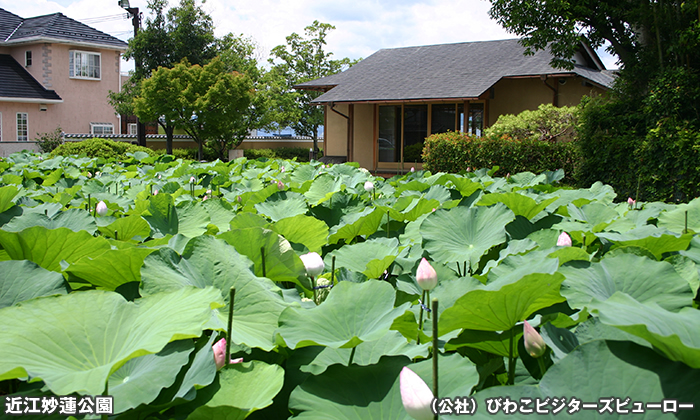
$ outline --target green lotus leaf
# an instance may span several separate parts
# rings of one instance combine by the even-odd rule
[[[509,357],[510,353],[510,346],[511,332],[480,331],[467,329],[462,331],[459,336],[448,341],[445,345],[445,351],[455,350],[461,347],[467,347],[479,349],[493,354],[505,357]],[[523,334],[522,330],[518,327],[518,331],[515,331],[513,337],[514,343],[518,342]],[[514,357],[518,357],[518,348],[514,345],[513,352]]]
[[[564,277],[560,274],[535,273],[526,275],[513,283],[511,278],[505,277],[480,288],[467,293],[456,301],[454,305],[443,312],[439,319],[439,329],[441,334],[461,328],[485,331],[506,331],[527,318],[536,311],[565,300],[559,293],[559,289]]]
[[[326,300],[320,306],[310,309],[290,307],[284,310],[279,319],[279,328],[277,332],[284,340],[289,348],[293,349],[307,346],[318,345],[334,348],[352,348],[364,341],[374,341],[387,334],[394,320],[406,311],[407,303],[394,309],[395,292],[392,286],[385,282],[372,280],[362,283],[340,282],[334,287]]]
[[[362,235],[369,236],[377,231],[381,222],[385,215],[380,208],[374,208],[369,207],[359,212],[348,214],[342,217],[339,223],[330,229],[329,243],[334,244],[342,239],[347,243],[357,236]]]
[[[160,194],[151,197],[148,209],[149,215],[142,216],[151,226],[154,238],[158,238],[163,237],[169,234],[174,235],[178,233],[182,234],[188,237],[195,237],[204,234],[210,221],[210,217],[208,213],[201,203],[187,202],[177,207],[173,203],[173,197],[168,194]]]
[[[686,211],[687,213],[687,230],[694,232],[700,232],[700,198],[696,198],[686,204],[681,204],[670,210],[660,213],[658,218],[657,227],[664,228],[676,233],[687,233],[683,231],[686,227]]]
[[[53,185],[60,180],[63,174],[63,170],[62,168],[58,168],[53,171],[47,176],[45,177],[43,182],[42,185],[45,186],[51,186]]]
[[[304,195],[308,201],[313,207],[329,199],[335,193],[341,190],[343,185],[342,179],[329,174],[321,174],[313,180],[309,189]]]
[[[83,258],[76,262],[71,264],[65,271],[94,285],[109,290],[114,290],[120,285],[131,282],[140,282],[141,278],[141,267],[146,257],[156,250],[152,248],[137,248],[116,249],[111,249],[93,258],[87,257]]]
[[[190,420],[233,420],[244,419],[254,412],[272,404],[274,398],[282,388],[284,380],[284,370],[278,365],[270,365],[260,361],[253,361],[231,365],[226,369],[221,370],[214,384],[200,391],[209,399],[186,418]]]
[[[323,221],[310,216],[300,214],[295,216],[283,218],[270,226],[270,229],[282,236],[291,243],[296,243],[304,245],[309,251],[320,253],[322,247],[328,243],[328,236],[329,230],[327,225]]]
[[[528,398],[532,401],[527,408],[535,408],[536,399],[550,402],[543,407],[547,414],[536,415],[537,418],[551,419],[570,418],[631,418],[648,420],[669,418],[692,419],[696,417],[694,410],[680,410],[674,414],[661,415],[661,410],[635,408],[635,403],[661,403],[665,400],[675,400],[679,403],[693,403],[696,407],[700,399],[696,385],[700,379],[700,369],[689,369],[685,364],[671,362],[652,350],[630,342],[597,340],[580,346],[558,362],[550,367],[538,385],[520,385],[489,388],[472,395],[480,405],[473,419],[516,418],[511,415],[504,414],[502,406],[497,415],[487,412],[486,400],[507,397],[511,401],[520,402],[520,398]],[[586,411],[581,409],[583,403],[597,403],[597,410]],[[606,409],[604,401],[612,400],[612,413]],[[620,402],[620,410],[628,410],[628,413],[616,412],[616,399]],[[573,397],[579,401],[579,409],[574,411]],[[564,408],[554,415],[553,410],[563,404]],[[601,408],[605,415],[601,417]],[[559,398],[556,403],[552,398]]]
[[[305,197],[298,193],[287,191],[280,191],[267,198],[266,202],[260,203],[255,205],[255,209],[260,213],[268,217],[274,222],[278,221],[284,218],[305,214],[308,210],[308,206]]]
[[[460,193],[464,197],[468,197],[477,191],[484,188],[482,184],[478,182],[475,182],[466,177],[451,174],[448,175],[449,179]]]
[[[410,343],[398,331],[390,331],[378,340],[365,342],[359,344],[353,357],[353,363],[362,366],[377,364],[382,356],[398,356],[403,355],[411,359],[418,357],[425,358],[428,356],[430,344],[417,345]],[[316,347],[306,347],[296,351],[303,354],[309,352],[313,359],[307,364],[301,367],[301,371],[318,375],[322,373],[330,366],[336,364],[348,365],[352,349],[344,348],[334,348],[326,347],[322,348]]]
[[[113,222],[106,226],[102,226],[98,228],[102,235],[106,237],[118,239],[124,241],[136,240],[140,242],[147,239],[151,233],[151,228],[147,221],[142,217],[138,215],[129,215],[129,216],[118,218]]]
[[[55,229],[64,227],[76,232],[83,230],[93,234],[97,229],[94,218],[87,212],[76,208],[57,213],[52,218],[40,213],[27,212],[13,219],[3,226],[3,230],[10,232],[18,232],[33,226],[42,226],[48,229]]]
[[[190,240],[181,256],[171,249],[163,248],[147,257],[141,270],[141,294],[145,296],[164,291],[170,291],[189,286],[203,288],[214,285],[222,296],[226,305],[219,313],[222,330],[226,324],[228,315],[229,290],[234,285],[236,289],[232,335],[233,342],[263,349],[269,351],[274,347],[273,340],[274,332],[277,327],[279,315],[286,306],[280,291],[270,280],[256,277],[251,270],[252,265],[249,259],[239,253],[225,242],[208,235],[204,235]]]
[[[64,260],[69,263],[73,263],[84,257],[95,257],[111,248],[107,240],[99,237],[94,237],[86,231],[75,232],[67,228],[47,229],[41,226],[35,226],[19,232],[7,232],[0,230],[0,245],[7,253],[10,259],[19,260],[29,260],[50,271],[61,271],[60,261]]]
[[[406,357],[383,357],[378,364],[367,366],[330,366],[323,374],[310,377],[293,391],[290,397],[289,409],[302,411],[295,419],[374,420],[411,420],[403,406],[399,386],[399,374],[405,365],[421,377],[432,390],[432,359],[417,363],[411,363]],[[456,354],[440,357],[438,362],[439,380],[439,395],[447,397],[467,396],[478,382],[479,376],[475,366],[467,359]]]
[[[109,377],[109,395],[113,396],[113,413],[118,414],[142,404],[147,404],[155,400],[163,388],[171,386],[175,381],[181,367],[188,363],[189,356],[194,348],[193,340],[179,340],[168,343],[160,352],[153,354],[149,354],[129,360]]]
[[[606,232],[596,234],[599,238],[604,238],[616,244],[615,246],[635,246],[647,249],[660,261],[663,254],[671,252],[686,250],[693,236],[689,234],[677,236],[666,229],[658,228],[652,225],[645,225],[622,233]]]
[[[697,331],[700,320],[700,311],[693,308],[683,308],[678,313],[670,312],[660,306],[655,302],[641,303],[626,294],[618,292],[607,300],[603,302],[597,300],[590,304],[592,311],[597,314],[603,324],[612,325],[627,332],[643,338],[665,354],[671,360],[683,362],[693,368],[700,368],[700,336]]]
[[[604,301],[618,291],[628,294],[641,303],[654,302],[669,310],[676,310],[691,304],[693,297],[689,284],[674,269],[672,265],[666,262],[653,261],[647,258],[632,254],[622,254],[611,257],[604,258],[598,263],[579,263],[575,265],[563,266],[558,271],[567,278],[562,285],[561,294],[567,298],[569,305],[573,308],[581,308],[588,305],[593,299]]]
[[[235,213],[231,205],[224,200],[216,199],[209,199],[201,203],[206,209],[210,216],[211,223],[219,228],[219,231],[225,231],[229,229],[230,223],[235,215]]]
[[[539,203],[533,199],[520,193],[512,192],[510,193],[503,193],[487,194],[481,197],[477,205],[482,206],[490,206],[500,202],[506,205],[517,216],[522,216],[529,220],[530,220],[539,214],[550,204],[557,200],[557,197],[552,197]]]
[[[237,252],[248,257],[254,264],[254,274],[260,277],[266,277],[276,282],[290,281],[308,289],[310,285],[305,282],[305,269],[301,260],[286,239],[273,231],[257,227],[233,230],[218,235],[218,237],[234,247]],[[261,250],[264,246],[264,263]],[[263,272],[263,263],[266,268]]]
[[[376,238],[367,241],[350,245],[346,245],[326,255],[325,260],[326,267],[330,267],[332,257],[336,256],[336,268],[344,267],[350,270],[362,273],[369,278],[379,278],[395,259],[399,252],[399,241],[395,238]]]
[[[46,296],[57,294],[65,294],[68,292],[63,276],[59,273],[47,270],[30,261],[22,260],[11,260],[9,261],[0,261],[0,309],[9,306],[37,297]]]
[[[104,392],[108,377],[132,358],[161,351],[170,341],[199,336],[204,326],[211,319],[211,310],[223,304],[219,292],[212,288],[203,289],[185,288],[172,293],[162,293],[129,303],[118,293],[101,291],[86,291],[58,297],[45,297],[28,301],[21,305],[0,309],[0,316],[6,324],[0,335],[0,380],[27,377],[43,380],[56,395],[65,395],[75,392],[94,395]]]
[[[449,210],[438,210],[427,217],[421,225],[421,234],[423,238],[423,247],[431,256],[433,260],[445,263],[463,262],[468,261],[473,267],[485,252],[494,246],[506,241],[505,225],[512,221],[515,217],[512,211],[500,202],[491,207],[478,207],[474,208],[456,207]]]
[[[270,222],[260,215],[254,213],[244,212],[240,212],[233,217],[229,224],[230,226],[230,230],[242,229],[254,227],[266,227]],[[222,232],[226,230],[221,229]]]
[[[19,192],[18,188],[12,185],[8,185],[0,188],[0,213],[4,212],[14,206],[14,202],[13,201]]]

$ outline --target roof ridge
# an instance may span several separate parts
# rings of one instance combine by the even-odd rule
[[[5,42],[7,42],[16,32],[22,25],[24,22],[24,20],[23,19],[4,41]]]

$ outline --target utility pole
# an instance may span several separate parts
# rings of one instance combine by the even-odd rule
[[[129,0],[119,0],[118,2],[119,6],[126,10],[132,17],[132,23],[134,30],[134,37],[136,37],[140,28],[141,18],[138,7],[130,7]],[[137,118],[137,140],[139,146],[146,146],[145,129],[145,124],[141,120]],[[138,69],[142,68],[143,64],[141,58],[137,54],[135,62],[135,67]]]

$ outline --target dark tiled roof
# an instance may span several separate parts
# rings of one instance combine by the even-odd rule
[[[35,99],[53,101],[61,101],[60,97],[55,91],[46,89],[23,68],[12,56],[4,54],[0,54],[0,97],[24,99]]]
[[[302,89],[331,89],[312,102],[318,103],[405,100],[478,98],[503,77],[509,77],[572,74],[576,74],[604,87],[611,87],[614,77],[607,72],[577,65],[570,71],[552,68],[549,63],[552,57],[548,51],[538,51],[531,55],[523,55],[525,50],[516,39],[506,40],[434,45],[388,49],[382,49],[344,72],[300,84],[294,87]]]
[[[59,13],[23,19],[3,9],[0,9],[0,46],[4,43],[12,44],[25,41],[44,40],[56,40],[68,43],[91,44],[108,48],[124,50],[128,46],[125,42],[65,16]]]

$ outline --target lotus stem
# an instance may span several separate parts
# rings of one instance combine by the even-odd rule
[[[313,298],[313,302],[318,305],[317,301],[317,297],[316,282],[315,278],[312,276],[310,276],[312,285]]]
[[[331,279],[331,283],[330,281],[331,287],[334,285],[334,279],[335,263],[336,257],[334,254],[332,257]]]
[[[420,342],[420,337],[423,326],[423,305],[425,301],[426,294],[426,290],[423,290],[420,302],[419,319],[419,326],[417,339],[417,343],[419,346]]]
[[[390,213],[391,212],[387,211],[387,229],[386,227],[387,233],[387,238],[391,237],[390,236],[390,230],[389,226],[390,218]]]
[[[438,319],[437,315],[438,307],[438,299],[434,298],[432,301],[432,310],[435,316],[433,316],[433,364],[433,392],[434,398],[438,398],[438,356],[439,352],[438,347]],[[437,414],[434,415],[434,420],[437,420],[438,418]]]
[[[685,214],[685,221],[683,234],[687,234],[688,232],[688,212],[686,209]]]
[[[109,394],[109,383],[108,378],[107,378],[105,386],[105,390],[103,394],[104,396],[108,396]],[[107,414],[102,414],[100,418],[102,419],[100,420],[108,420],[109,415]]]
[[[262,267],[262,271],[263,277],[267,277],[266,274],[265,255],[265,248],[263,247],[261,247],[261,251]]]
[[[431,302],[430,297],[430,290],[427,290],[424,302]],[[427,318],[429,319],[431,318],[431,314],[429,309],[427,312]]]
[[[456,263],[457,267],[457,273],[459,277],[462,277],[460,265],[457,261]]]
[[[229,310],[228,318],[227,331],[226,351],[225,360],[225,366],[228,366],[230,362],[230,348],[232,340],[232,325],[234,306],[235,292],[235,288],[233,285],[230,289]]]
[[[537,358],[539,365],[541,373],[541,377],[540,380],[545,374],[547,369],[546,368],[544,361],[544,357],[540,357],[538,358]]]
[[[88,212],[91,205],[91,194],[88,194],[88,203],[86,209]]]
[[[349,368],[352,365],[356,350],[356,346],[352,348],[349,359],[348,366]]]
[[[508,383],[512,385],[514,384],[515,370],[515,359],[513,355],[514,353],[514,326],[510,331],[510,337],[509,360],[509,378]]]
[[[467,263],[465,260],[463,264],[463,268],[462,273],[463,271],[465,277],[467,274]],[[471,267],[470,265],[470,270],[469,274],[471,274]]]
[[[114,232],[115,240],[118,240],[118,232],[116,229]]]

